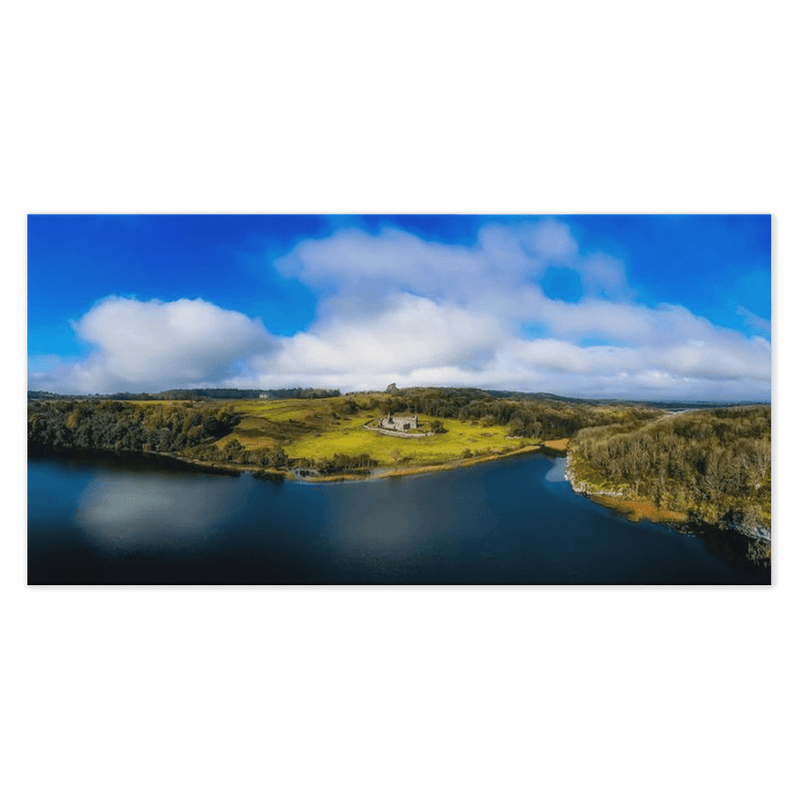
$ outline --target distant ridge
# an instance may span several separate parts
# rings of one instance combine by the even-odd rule
[[[515,390],[494,390],[471,387],[419,387],[395,388],[390,392],[398,397],[417,392],[437,392],[447,397],[469,396],[478,399],[533,400],[593,405],[599,404],[618,405],[635,405],[668,409],[678,409],[720,407],[751,405],[770,405],[769,401],[712,401],[666,400],[660,401],[611,398],[580,398],[564,396],[546,392],[526,392]]]
[[[206,398],[211,399],[258,399],[265,395],[267,399],[306,398],[311,399],[341,396],[339,389],[299,388],[263,389],[221,389],[215,388],[183,389],[173,389],[155,393],[145,392],[136,393],[120,392],[102,395],[98,394],[87,395],[67,394],[59,394],[43,391],[27,391],[28,399],[95,399],[128,400],[189,400]]]
[[[378,389],[348,392],[347,395],[357,395],[389,393],[397,397],[420,392],[434,392],[443,397],[481,399],[533,400],[579,404],[636,405],[672,410],[753,405],[770,405],[770,401],[680,401],[626,400],[615,398],[576,398],[545,392],[528,392],[513,390],[495,390],[472,387],[416,387],[398,388],[392,385],[391,391]],[[210,399],[226,400],[259,399],[317,399],[343,396],[339,389],[306,388],[265,389],[208,388],[188,389],[172,389],[154,393],[146,392],[135,393],[121,392],[102,395],[61,394],[37,390],[28,390],[27,395],[29,400],[64,399],[129,400],[187,400]]]

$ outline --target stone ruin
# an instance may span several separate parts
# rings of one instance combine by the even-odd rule
[[[381,418],[379,425],[380,428],[395,430],[399,432],[406,432],[418,429],[418,415],[406,416],[397,416],[392,414]]]

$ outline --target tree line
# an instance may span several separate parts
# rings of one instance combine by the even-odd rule
[[[173,389],[160,392],[119,392],[108,395],[61,395],[44,391],[32,390],[28,392],[28,400],[91,399],[129,400],[133,401],[164,400],[178,401],[211,399],[226,400],[259,399],[263,393],[269,399],[291,399],[295,398],[312,399],[338,397],[342,394],[338,389],[303,388],[302,387],[264,390],[257,389],[213,388],[183,389]]]
[[[771,527],[771,408],[767,405],[681,412],[644,424],[636,421],[582,429],[572,440],[570,446],[571,466],[576,476],[593,484],[616,488],[626,493],[651,498],[658,507],[687,512],[694,520],[717,526],[732,526],[751,533]]]
[[[52,450],[110,451],[138,453],[167,453],[215,463],[219,462],[279,470],[296,467],[311,469],[323,475],[369,469],[378,464],[368,454],[352,455],[338,454],[326,459],[289,459],[281,447],[245,448],[238,439],[232,438],[219,448],[216,443],[231,433],[242,418],[230,406],[194,404],[190,403],[163,405],[111,400],[34,400],[28,403],[28,448],[31,453]]]
[[[380,403],[383,414],[406,412],[467,421],[477,421],[486,426],[499,425],[507,427],[509,435],[515,437],[556,439],[572,436],[582,428],[617,422],[641,421],[661,416],[663,411],[650,407],[638,405],[596,404],[547,398],[527,398],[521,399],[503,398],[482,390],[468,389],[407,389],[391,394]]]
[[[108,400],[77,400],[47,401],[35,400],[28,403],[28,445],[31,450],[55,449],[64,450],[74,449],[110,451],[179,453],[203,446],[229,434],[241,419],[231,406],[156,405]]]

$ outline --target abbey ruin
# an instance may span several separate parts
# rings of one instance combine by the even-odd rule
[[[408,416],[395,416],[391,414],[380,419],[379,427],[384,429],[393,430],[400,432],[407,432],[418,428],[418,415]]]

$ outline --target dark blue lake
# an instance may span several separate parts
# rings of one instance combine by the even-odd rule
[[[530,455],[432,475],[335,484],[268,483],[249,476],[231,477],[184,471],[151,460],[123,458],[30,457],[28,468],[28,582],[32,584],[762,584],[770,582],[769,572],[750,566],[728,540],[683,534],[665,526],[630,522],[574,494],[563,478],[563,460]]]

